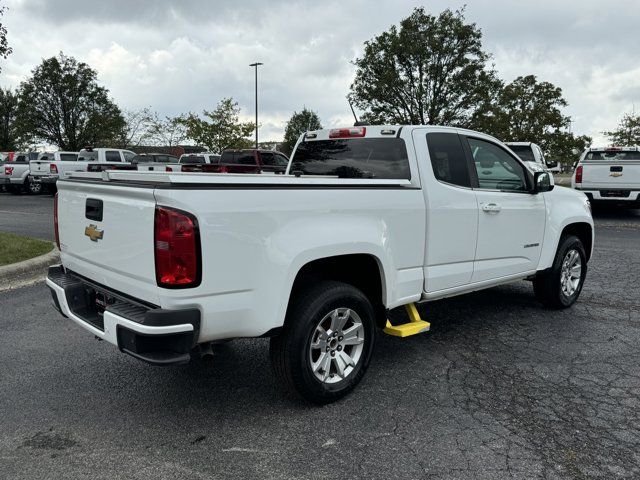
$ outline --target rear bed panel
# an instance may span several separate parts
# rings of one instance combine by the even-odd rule
[[[58,182],[58,214],[60,229],[61,257],[65,267],[98,283],[155,305],[159,305],[158,290],[155,278],[154,241],[154,221],[155,201],[152,188],[137,189],[119,186],[82,183]],[[87,219],[85,210],[87,198],[102,200],[103,216],[102,221]],[[93,225],[99,235],[102,231],[102,237],[93,241],[87,234]]]

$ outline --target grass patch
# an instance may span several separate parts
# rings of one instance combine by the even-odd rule
[[[42,255],[49,252],[53,249],[51,242],[44,241],[25,237],[13,234],[0,232],[0,266],[2,266],[18,262]]]

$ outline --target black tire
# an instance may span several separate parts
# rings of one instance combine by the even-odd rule
[[[360,381],[364,375],[371,359],[375,338],[375,322],[374,311],[370,301],[360,290],[348,284],[331,281],[323,281],[300,291],[290,305],[283,330],[280,335],[272,338],[270,344],[270,356],[275,375],[288,391],[312,403],[323,404],[334,402],[349,393]],[[355,366],[345,368],[342,379],[336,374],[327,375],[326,370],[319,369],[317,375],[328,377],[325,381],[318,378],[312,369],[313,355],[324,350],[311,351],[311,341],[317,333],[316,328],[327,315],[339,309],[350,309],[361,323],[364,342]],[[325,347],[333,354],[354,354],[355,346],[334,345]],[[336,369],[339,361],[335,356],[329,360],[329,371]],[[345,314],[342,318],[349,317]],[[347,373],[348,368],[352,369]]]
[[[538,276],[533,282],[534,292],[537,298],[542,304],[548,308],[557,309],[563,309],[572,306],[577,300],[581,292],[587,272],[587,262],[586,255],[583,243],[578,237],[571,235],[566,235],[561,237],[554,261],[551,269],[544,274]],[[572,250],[578,253],[581,264],[581,268],[579,282],[574,292],[569,295],[562,288],[563,269],[563,264],[568,255]]]
[[[31,182],[30,180],[26,180],[24,188],[25,192],[26,192],[32,195],[36,195],[42,193],[43,189],[43,187],[42,183],[36,182]]]
[[[11,185],[6,187],[8,192],[14,195],[18,195],[24,192],[21,186]]]

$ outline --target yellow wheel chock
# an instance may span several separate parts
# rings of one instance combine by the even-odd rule
[[[420,315],[414,303],[404,305],[410,320],[408,323],[393,326],[387,319],[386,326],[383,330],[386,334],[399,337],[406,337],[429,331],[430,327],[430,323],[421,319]]]

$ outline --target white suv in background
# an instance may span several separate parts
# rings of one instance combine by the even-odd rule
[[[548,162],[545,157],[541,147],[535,143],[529,142],[505,142],[505,144],[525,162],[526,162],[534,169],[539,169],[540,166],[544,171],[549,171],[553,173],[560,173],[561,169],[559,164],[556,162]]]

